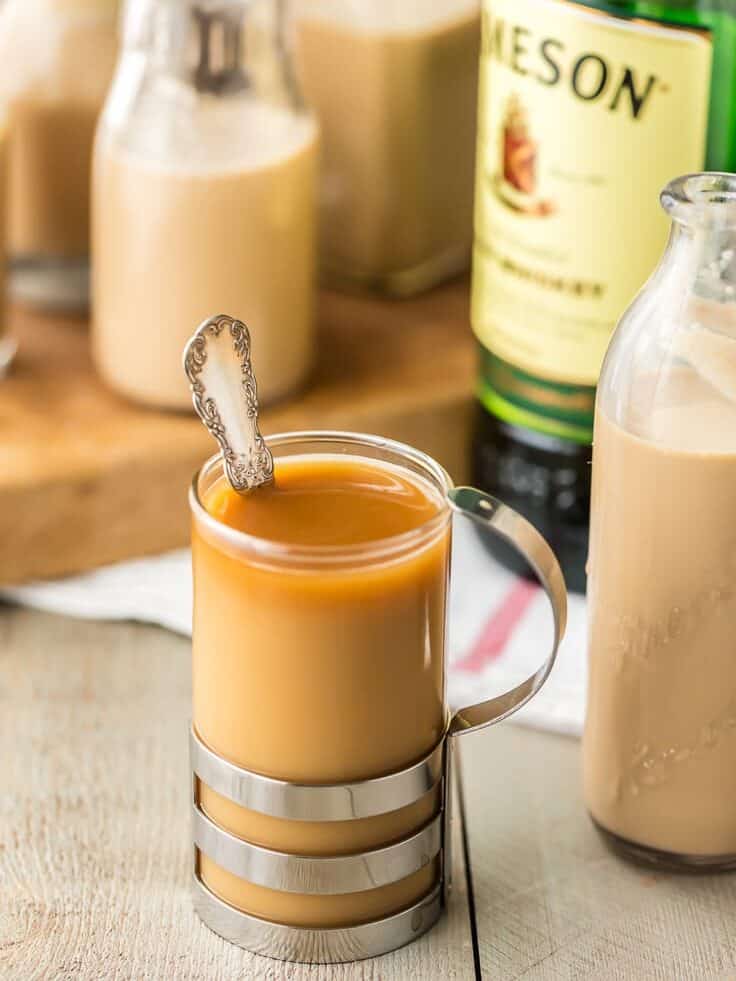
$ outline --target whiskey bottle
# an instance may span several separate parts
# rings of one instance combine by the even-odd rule
[[[557,550],[570,588],[584,590],[590,491],[590,453],[595,392],[599,369],[614,325],[656,263],[667,239],[667,224],[657,202],[660,188],[676,175],[703,170],[736,170],[736,0],[672,0],[662,3],[626,0],[577,3],[566,0],[483,0],[472,301],[472,323],[480,348],[477,419],[473,452],[475,481],[531,519]]]

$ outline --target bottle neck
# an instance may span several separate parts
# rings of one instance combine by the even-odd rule
[[[686,293],[694,300],[733,304],[736,300],[736,228],[727,226],[692,224],[674,221],[672,226],[668,246],[657,274],[666,278],[672,289]]]
[[[721,173],[689,174],[674,180],[662,191],[661,200],[663,208],[673,221],[667,250],[653,279],[667,283],[667,295],[682,298],[689,304],[705,302],[711,305],[728,304],[732,308],[736,298],[736,175]]]
[[[301,107],[301,98],[294,82],[289,50],[284,40],[286,33],[284,0],[133,0],[129,0],[124,26],[124,51],[142,56],[149,72],[170,77],[189,85],[200,94],[225,96],[251,89],[255,94],[268,96],[269,100],[297,107]]]
[[[192,12],[195,29],[193,34],[195,41],[194,48],[196,64],[192,72],[193,83],[198,91],[219,94],[229,91],[237,91],[247,86],[247,77],[244,70],[244,25],[240,12],[231,8],[210,9],[194,6]]]

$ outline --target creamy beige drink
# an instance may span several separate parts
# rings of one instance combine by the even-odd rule
[[[427,481],[375,460],[325,455],[276,459],[275,484],[242,497],[219,480],[204,494],[203,505],[218,524],[211,526],[195,513],[192,544],[195,587],[193,666],[193,723],[201,739],[219,756],[268,776],[311,784],[340,783],[385,775],[413,764],[437,745],[445,732],[444,681],[445,594],[449,559],[448,513],[439,494]],[[399,840],[421,829],[440,808],[439,787],[407,807],[369,818],[331,822],[291,821],[247,810],[200,784],[200,805],[217,825],[255,844],[295,854],[332,855],[360,852]],[[232,905],[267,919],[305,926],[355,924],[394,912],[424,897],[439,880],[435,861],[392,884],[354,894],[312,895],[273,891],[235,876],[201,853],[198,866],[206,886]],[[290,559],[259,555],[244,535],[288,547]],[[378,544],[393,539],[398,545],[388,557]],[[329,550],[318,558],[299,551],[317,546]],[[240,545],[232,530],[244,533]]]
[[[302,0],[297,37],[298,62],[306,96],[318,114],[323,131],[322,252],[326,270],[337,277],[381,285],[398,292],[419,289],[467,265],[471,248],[477,76],[480,34],[478,4],[472,0],[385,5],[367,4],[339,5]]]
[[[591,611],[589,703],[584,740],[585,797],[592,816],[604,828],[633,843],[696,858],[736,855],[736,526],[733,515],[736,498],[736,379],[731,337],[698,328],[675,347],[700,370],[684,367],[661,373],[656,393],[651,379],[627,397],[633,408],[617,423],[599,406],[595,430],[589,593]]]
[[[249,324],[262,403],[283,396],[301,384],[311,363],[317,137],[313,120],[264,105],[230,106],[192,95],[186,117],[144,114],[122,139],[102,128],[96,151],[94,186],[93,348],[96,365],[109,384],[132,399],[166,408],[190,408],[191,395],[181,368],[181,354],[195,324],[226,309]]]
[[[12,360],[15,353],[16,343],[7,333],[6,306],[6,246],[5,235],[7,208],[7,162],[8,140],[7,125],[0,115],[0,377],[4,374]]]
[[[9,215],[9,244],[15,256],[84,257],[89,253],[89,210],[91,155],[98,108],[62,104],[25,98],[15,103],[10,114],[13,136],[11,144]]]
[[[0,53],[5,58],[6,48],[15,68],[4,73],[11,75],[7,83],[10,127],[8,243],[12,256],[40,258],[85,258],[89,252],[89,209],[91,165],[94,130],[113,73],[117,49],[117,3],[105,0],[23,0],[23,4],[10,2],[0,16]]]

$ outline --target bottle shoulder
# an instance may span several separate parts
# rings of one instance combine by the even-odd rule
[[[287,101],[271,103],[259,91],[247,88],[224,94],[198,93],[187,80],[160,71],[138,52],[129,52],[120,59],[99,126],[96,147],[97,156],[122,156],[141,165],[196,172],[250,169],[275,166],[278,162],[315,149],[318,141],[318,125],[311,112]]]
[[[665,24],[699,27],[708,27],[715,17],[724,15],[736,18],[736,0],[671,0],[664,2],[657,0],[584,0],[570,0],[577,5],[624,18],[650,20]]]
[[[611,422],[638,437],[678,449],[697,451],[706,448],[715,452],[736,451],[736,303],[724,303],[683,290],[678,294],[672,290],[672,283],[646,286],[622,319],[614,334],[602,369],[597,398],[597,407]]]

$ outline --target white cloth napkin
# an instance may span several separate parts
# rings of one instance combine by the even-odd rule
[[[488,698],[510,688],[532,673],[546,656],[551,638],[551,613],[542,590],[514,576],[493,560],[466,520],[455,520],[452,588],[450,608],[450,644],[448,692],[451,705],[457,708]],[[124,562],[58,581],[33,583],[1,590],[1,599],[51,612],[82,618],[149,622],[188,636],[191,632],[192,591],[189,550],[178,550],[157,557]],[[537,696],[515,718],[532,727],[579,736],[583,725],[587,668],[585,654],[586,615],[584,598],[572,594],[569,599],[567,631],[548,682]]]

